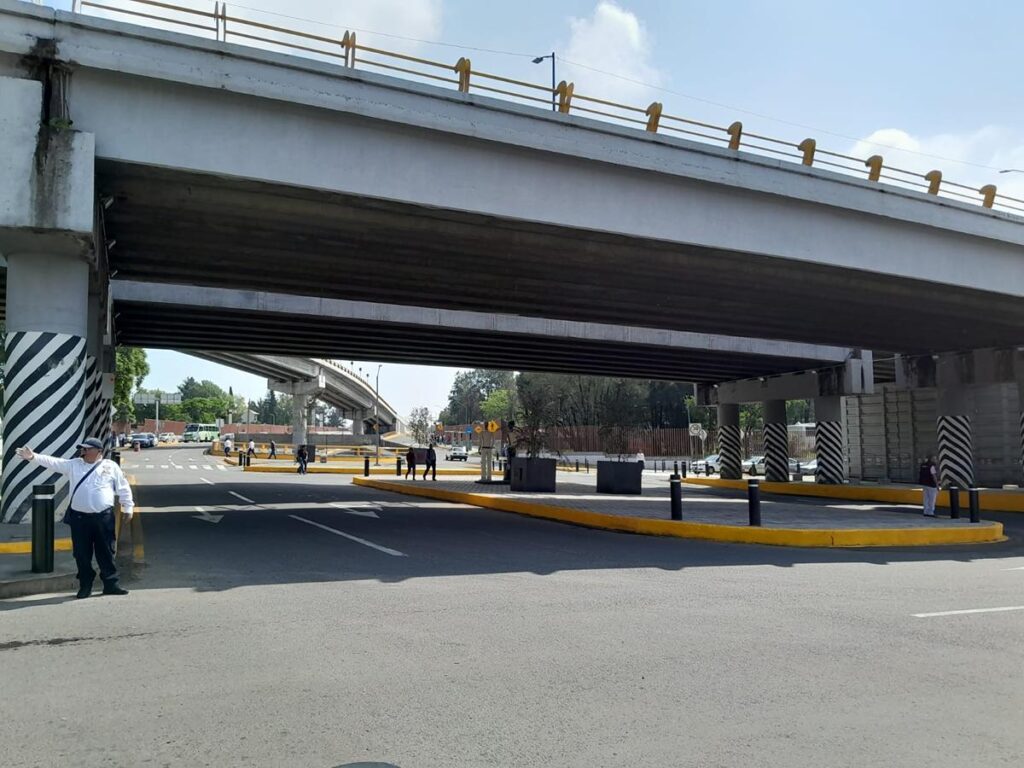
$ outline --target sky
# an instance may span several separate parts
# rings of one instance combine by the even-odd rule
[[[260,19],[326,33],[354,28],[361,43],[454,63],[462,54],[471,58],[474,68],[548,85],[551,60],[533,65],[533,56],[556,52],[556,79],[573,81],[578,92],[644,107],[652,101],[663,101],[665,112],[724,126],[741,119],[745,130],[794,141],[813,136],[821,147],[862,157],[881,153],[888,163],[919,172],[940,168],[945,178],[974,186],[995,183],[1002,192],[1024,197],[1024,174],[998,174],[998,168],[1024,168],[1024,103],[1020,75],[1021,31],[1024,27],[1024,4],[998,0],[830,0],[734,0],[728,4],[691,0],[524,0],[482,3],[475,0],[250,0],[230,7]],[[456,369],[384,364],[380,393],[404,414],[423,404],[436,413],[444,404]],[[186,375],[211,379],[253,396],[265,390],[263,380],[169,352],[152,352],[148,386],[171,389]],[[205,8],[213,3],[177,0],[179,4]],[[355,363],[376,372],[376,363]]]

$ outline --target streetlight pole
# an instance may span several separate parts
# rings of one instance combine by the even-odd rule
[[[375,391],[374,414],[376,437],[376,451],[375,466],[379,466],[380,462],[381,439],[379,413],[379,378],[382,364],[378,364],[378,369],[376,375]]]
[[[1024,170],[1020,169],[1011,168],[1009,169],[1005,169],[999,170],[999,174],[1016,173],[1024,173]]]
[[[551,62],[551,74],[552,110],[557,112],[556,91],[556,55],[554,51],[550,54],[533,58],[532,62],[536,64],[542,63],[545,60],[550,58]]]

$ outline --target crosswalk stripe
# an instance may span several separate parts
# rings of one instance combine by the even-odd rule
[[[222,465],[217,465],[216,468],[220,471],[224,471],[227,469]]]
[[[162,465],[159,467],[163,470],[164,470],[168,469],[168,465]]]
[[[189,465],[189,469],[192,470],[198,470],[198,467],[195,465]]]

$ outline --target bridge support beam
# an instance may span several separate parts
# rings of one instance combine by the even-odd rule
[[[844,440],[842,414],[842,398],[839,396],[817,397],[814,402],[816,420],[815,439],[815,447],[818,466],[816,481],[823,484],[841,484],[845,481],[847,472],[844,450]]]
[[[789,443],[786,413],[786,401],[781,399],[763,401],[765,468],[765,480],[772,482],[787,482],[789,478]]]
[[[937,439],[940,482],[944,484],[955,484],[962,488],[971,487],[975,482],[973,447],[973,427],[967,387],[974,379],[974,361],[973,356],[954,354],[940,356],[936,363],[935,372],[937,391]],[[918,461],[924,457],[915,457]]]
[[[739,404],[719,404],[718,409],[718,423],[720,474],[721,479],[740,479],[742,475],[742,463],[739,416]]]
[[[268,378],[268,388],[274,391],[291,395],[293,399],[293,427],[292,440],[295,450],[301,445],[307,444],[308,436],[308,426],[312,410],[317,396],[323,392],[326,386],[325,374],[321,373],[315,377],[307,379],[292,381],[282,381]]]

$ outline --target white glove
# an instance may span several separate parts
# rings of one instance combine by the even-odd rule
[[[32,449],[26,446],[27,447],[21,447],[16,450],[16,455],[26,461],[31,461],[34,459],[35,455]]]

